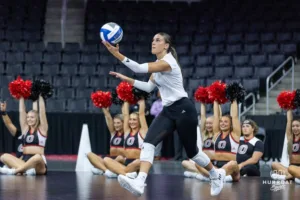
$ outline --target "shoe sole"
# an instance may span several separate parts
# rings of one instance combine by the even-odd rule
[[[118,176],[118,181],[121,186],[122,187],[127,190],[133,194],[138,197],[142,195],[142,194],[132,188],[130,184],[127,183],[125,179],[124,179],[120,176]]]

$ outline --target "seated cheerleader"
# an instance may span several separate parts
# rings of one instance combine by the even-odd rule
[[[300,175],[300,119],[294,119],[293,121],[293,117],[292,110],[287,110],[287,115],[286,134],[288,141],[288,148],[290,164],[289,168],[288,168],[277,162],[273,162],[272,165],[272,169],[274,173],[271,175],[272,179],[277,180],[287,180],[294,179],[295,177],[295,182],[299,183],[300,185],[300,179],[299,181]]]
[[[221,168],[225,170],[227,175],[224,181],[238,181],[240,178],[240,174],[237,162],[236,161],[236,156],[239,144],[241,133],[241,128],[238,116],[238,105],[235,99],[231,104],[230,115],[226,115],[219,118],[220,114],[219,103],[216,101],[214,101],[213,111],[214,110],[213,130],[214,134],[213,138],[215,149],[215,153],[214,157],[215,161],[214,164],[217,168]],[[201,173],[196,176],[197,179],[204,181],[209,181],[208,176],[209,178],[209,174],[204,168],[198,171]]]
[[[139,169],[140,165],[140,161],[139,159],[142,145],[145,137],[148,130],[148,126],[146,121],[145,112],[145,100],[138,100],[139,108],[139,113],[134,112],[129,115],[129,103],[125,101],[122,108],[122,112],[124,119],[124,131],[126,138],[124,142],[124,146],[125,154],[126,159],[124,164],[112,159],[108,157],[104,158],[104,163],[108,170],[104,173],[108,177],[116,177],[120,174],[125,175],[131,178],[135,178]]]
[[[48,124],[46,116],[45,102],[42,96],[39,96],[38,100],[39,106],[39,113],[35,110],[31,110],[26,114],[24,98],[20,98],[19,103],[20,126],[21,128],[23,140],[23,154],[22,158],[18,158],[14,156],[9,154],[5,154],[1,156],[1,161],[10,168],[1,168],[0,172],[4,174],[8,174],[15,175],[13,174],[40,175],[45,175],[47,172],[47,168],[46,159],[44,155],[44,149],[46,144],[48,128]]]
[[[21,158],[23,154],[22,134],[20,130],[16,128],[16,127],[12,122],[9,116],[7,115],[6,108],[7,105],[5,101],[4,102],[0,102],[0,109],[3,121],[6,127],[10,133],[16,140],[17,147],[16,152],[16,156],[17,158]],[[37,101],[34,101],[33,104],[33,110],[37,110]],[[7,168],[6,164],[5,166],[0,160],[0,166],[3,167]]]
[[[109,111],[109,108],[102,108],[105,118],[108,129],[111,135],[110,146],[110,157],[115,159],[116,161],[120,162],[124,162],[125,159],[124,154],[124,141],[123,120],[123,116],[120,114],[115,115],[113,119]],[[87,156],[89,160],[94,167],[93,169],[92,167],[92,172],[99,175],[104,173],[107,169],[102,158],[98,156],[94,153],[90,152]]]
[[[207,154],[210,159],[210,160],[214,160],[214,153],[215,155],[214,149],[213,134],[213,116],[206,118],[206,108],[205,104],[201,103],[200,106],[201,117],[200,120],[200,130],[202,142],[202,151]],[[182,160],[182,165],[185,169],[184,176],[190,178],[198,177],[197,176],[203,168],[202,168],[197,165],[191,160],[184,160],[183,162]],[[220,113],[221,111],[221,106],[220,108]]]
[[[264,152],[264,146],[263,142],[256,137],[255,136],[258,131],[258,127],[256,123],[252,120],[244,120],[243,124],[242,125],[242,129],[243,137],[240,138],[240,143],[237,154],[237,161],[240,171],[240,175],[243,176],[260,176],[260,172],[259,161],[261,158]]]

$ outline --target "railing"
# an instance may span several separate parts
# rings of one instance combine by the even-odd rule
[[[239,104],[239,120],[241,120],[241,117],[245,115],[248,111],[252,109],[252,113],[254,116],[255,112],[255,106],[256,102],[254,93],[248,93],[250,94],[246,95],[244,102],[247,102],[245,101],[252,97],[252,104],[248,106],[250,107],[248,107],[244,106],[244,108],[243,112],[241,112],[242,108],[242,103]]]
[[[61,17],[61,41],[63,48],[65,44],[65,26],[66,22],[67,8],[67,4],[68,0],[63,0],[62,4]]]
[[[292,91],[294,88],[294,61],[293,57],[290,56],[273,72],[267,77],[266,82],[266,113],[268,116],[269,112],[269,99],[270,91],[286,76],[291,72],[292,72]],[[275,83],[271,83],[270,87],[269,88],[270,80],[280,69],[283,69],[283,74]],[[292,63],[292,67],[287,71],[284,70],[285,65],[291,61]]]

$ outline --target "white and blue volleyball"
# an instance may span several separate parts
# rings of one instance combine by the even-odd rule
[[[110,43],[111,44],[115,44],[119,43],[122,39],[123,35],[123,31],[121,27],[117,24],[113,22],[110,22],[103,25],[100,30],[100,36],[102,40],[102,41],[106,41]]]

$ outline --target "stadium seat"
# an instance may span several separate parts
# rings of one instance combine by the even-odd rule
[[[62,64],[60,68],[60,74],[65,75],[71,75],[73,76],[78,74],[78,68],[77,64]]]
[[[243,79],[242,83],[244,87],[247,92],[253,92],[258,90],[259,88],[259,79],[255,78],[251,79]]]
[[[218,78],[223,79],[230,77],[233,75],[233,67],[217,67],[216,66],[215,71],[214,77]]]
[[[233,77],[238,78],[251,78],[253,75],[253,68],[251,67],[236,67],[234,71],[235,71]]]

